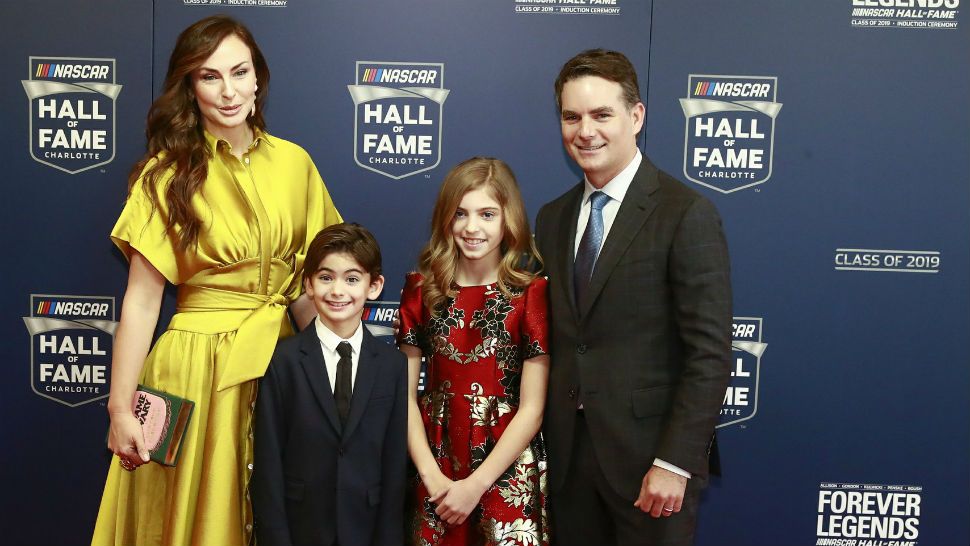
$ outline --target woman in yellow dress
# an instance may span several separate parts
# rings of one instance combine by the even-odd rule
[[[109,448],[114,452],[91,544],[100,545],[182,545],[231,546],[251,543],[252,515],[247,489],[252,469],[252,407],[256,394],[256,379],[263,375],[278,338],[291,332],[286,312],[288,305],[301,325],[313,316],[312,306],[300,292],[300,271],[306,247],[320,228],[342,221],[310,157],[301,147],[265,133],[262,108],[269,82],[269,69],[249,30],[229,17],[215,15],[194,24],[181,33],[171,56],[162,94],[154,102],[147,117],[148,152],[130,174],[128,201],[110,237],[130,261],[130,271],[114,345],[109,409],[110,417]],[[176,468],[150,463],[139,423],[132,413],[132,399],[138,383],[195,401],[195,405]],[[178,285],[177,313],[149,353],[166,281]]]

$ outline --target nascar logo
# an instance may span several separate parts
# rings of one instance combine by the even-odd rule
[[[115,101],[123,86],[115,84],[115,59],[101,59],[31,56],[28,60],[29,80],[21,80],[29,101],[30,113],[30,152],[33,160],[70,174],[74,174],[110,163],[115,156]]]
[[[111,304],[104,302],[74,301],[40,299],[36,305],[34,316],[56,316],[76,318],[106,318]]]
[[[38,63],[34,78],[55,78],[76,79],[91,80],[106,79],[111,67],[109,65],[101,64],[86,65],[82,64],[48,63]]]
[[[439,164],[441,155],[442,112],[449,90],[443,88],[444,63],[410,63],[357,61],[354,85],[347,86],[355,106],[355,161],[361,167],[394,179],[399,179],[432,169]]]
[[[748,83],[716,81],[698,81],[695,86],[694,96],[717,97],[748,98],[767,98],[768,94],[772,90],[772,85],[765,83]]]
[[[381,302],[373,301],[366,304],[362,312],[362,321],[371,334],[390,343],[394,343],[392,324],[394,315],[398,308],[398,302]]]
[[[30,315],[22,318],[30,335],[31,357],[31,388],[37,395],[73,407],[104,398],[109,396],[111,350],[117,323],[114,319],[115,299],[110,297],[31,295]]]
[[[417,83],[435,85],[437,79],[440,71],[436,69],[430,69],[414,70],[382,67],[384,68],[365,68],[361,80],[362,83]]]
[[[689,75],[688,97],[680,99],[685,118],[684,174],[687,179],[704,186],[726,194],[760,184],[771,178],[775,119],[783,105],[776,101],[777,77]]]

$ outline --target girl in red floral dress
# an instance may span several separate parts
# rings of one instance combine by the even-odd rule
[[[408,449],[420,476],[415,489],[410,537],[413,545],[447,545],[544,546],[549,543],[546,503],[545,455],[539,435],[549,367],[546,280],[520,268],[524,253],[539,258],[531,238],[527,216],[514,175],[504,161],[488,158],[471,158],[452,169],[443,182],[433,211],[430,240],[419,259],[419,272],[408,275],[401,302],[399,342],[410,363]],[[425,389],[419,398],[417,390],[422,356],[427,358]]]

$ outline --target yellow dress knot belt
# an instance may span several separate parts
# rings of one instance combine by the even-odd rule
[[[222,390],[263,376],[271,358],[280,334],[290,334],[290,325],[285,314],[290,301],[285,295],[277,293],[263,295],[190,285],[181,285],[178,293],[177,312],[173,317],[169,329],[190,331],[208,334],[236,331],[235,339],[231,342],[229,355],[217,355],[219,360],[225,359],[221,374],[217,379],[217,390]]]

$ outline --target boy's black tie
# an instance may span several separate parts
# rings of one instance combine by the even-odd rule
[[[349,342],[343,341],[337,345],[337,352],[340,356],[337,365],[334,396],[340,420],[341,426],[345,426],[350,407],[352,388],[351,384],[352,374],[352,348]]]

